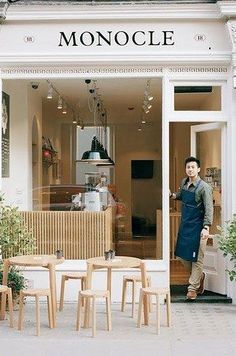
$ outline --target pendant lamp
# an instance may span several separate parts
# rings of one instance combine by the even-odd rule
[[[91,150],[89,151],[85,151],[82,156],[81,160],[78,161],[81,162],[89,163],[93,164],[103,163],[107,163],[109,162],[109,158],[107,154],[104,149],[102,149],[101,145],[98,140],[96,136],[94,136],[92,140],[91,146]]]

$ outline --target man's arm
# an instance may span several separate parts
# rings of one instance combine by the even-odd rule
[[[202,197],[205,210],[204,218],[203,223],[203,228],[201,232],[202,239],[207,239],[209,235],[209,226],[211,226],[213,221],[213,200],[212,187],[208,185],[204,185],[202,193]]]

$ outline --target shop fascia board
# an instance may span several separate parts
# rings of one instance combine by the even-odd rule
[[[158,5],[153,5],[151,4],[147,6],[141,5],[123,5],[115,6],[107,5],[95,7],[79,5],[75,6],[69,5],[65,7],[57,5],[50,6],[38,5],[27,6],[21,5],[15,5],[9,8],[7,14],[7,21],[14,21],[57,20],[67,20],[78,19],[95,20],[110,19],[114,20],[119,19],[125,20],[126,19],[143,19],[147,20],[156,19],[218,19],[222,17],[219,7],[215,4],[194,4],[172,4],[166,5],[162,4]]]

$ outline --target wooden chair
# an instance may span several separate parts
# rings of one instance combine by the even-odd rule
[[[35,298],[36,306],[36,333],[38,337],[40,334],[40,314],[39,297],[46,296],[47,298],[48,312],[49,328],[53,328],[52,304],[50,289],[27,289],[21,291],[20,294],[19,316],[18,323],[18,330],[22,330],[23,325],[24,305],[24,298],[30,296],[28,297],[33,297]]]
[[[160,332],[160,296],[165,296],[166,300],[167,320],[167,324],[169,328],[171,325],[171,313],[170,296],[170,292],[169,288],[157,288],[149,287],[147,288],[142,288],[140,291],[139,305],[138,318],[138,322],[136,326],[141,327],[142,310],[143,306],[143,301],[144,297],[149,297],[153,295],[156,296],[156,304],[157,334],[161,333]]]
[[[110,294],[109,290],[102,291],[100,290],[85,290],[79,292],[78,303],[77,319],[76,324],[76,330],[80,331],[81,321],[82,299],[92,299],[92,336],[95,337],[96,333],[96,299],[101,298],[105,298],[106,302],[107,325],[108,332],[112,329],[111,325],[111,305]],[[84,315],[88,318],[89,321],[89,316]],[[90,312],[89,310],[88,313]]]
[[[61,280],[61,287],[60,298],[59,311],[62,311],[64,306],[64,298],[65,286],[65,282],[71,279],[78,280],[82,281],[81,282],[81,290],[83,290],[85,289],[86,281],[86,273],[65,273],[67,274],[63,274]]]
[[[6,295],[8,299],[9,316],[10,326],[11,327],[13,328],[14,324],[13,317],[13,307],[12,296],[12,292],[11,288],[8,287],[4,285],[0,285],[0,294],[6,294]]]
[[[142,283],[141,276],[137,275],[124,275],[123,278],[122,297],[121,311],[124,312],[126,303],[127,285],[128,283],[132,283],[132,316],[134,319],[135,309],[135,304],[137,287],[137,283]],[[147,278],[147,286],[150,287],[151,285],[151,278],[149,275]],[[151,302],[149,302],[149,307],[151,312]]]

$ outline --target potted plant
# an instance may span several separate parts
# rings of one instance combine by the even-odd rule
[[[230,260],[232,265],[232,269],[228,270],[227,268],[227,271],[229,275],[230,280],[232,281],[236,280],[236,215],[235,213],[232,220],[226,222],[226,224],[222,227],[218,227],[218,230],[221,232],[217,235],[219,239],[219,249],[223,251],[223,255],[224,257],[228,256]]]
[[[30,232],[24,224],[21,214],[17,207],[5,204],[4,198],[0,194],[0,285],[2,282],[3,264],[3,260],[17,255],[28,254],[32,254],[35,250],[35,240]],[[21,290],[26,287],[27,282],[19,269],[13,266],[10,269],[8,276],[8,286],[12,288],[13,299],[17,299]]]

